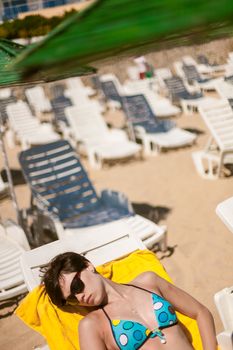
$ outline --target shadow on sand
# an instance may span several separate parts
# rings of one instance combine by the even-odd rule
[[[146,203],[132,203],[133,208],[136,214],[140,215],[156,223],[157,225],[162,220],[166,220],[167,216],[171,213],[172,209],[167,207],[157,206],[153,206]],[[159,256],[160,261],[161,260],[165,258],[170,257],[174,252],[177,245],[173,246],[174,247],[169,246],[167,247],[167,251],[165,252],[160,252],[158,250],[156,246],[155,245],[155,249],[152,250],[155,252],[159,252]]]
[[[13,186],[22,185],[26,183],[23,175],[22,171],[18,169],[10,169],[13,181]],[[1,176],[4,182],[7,182],[7,177],[6,170],[4,169],[2,170],[1,171]]]

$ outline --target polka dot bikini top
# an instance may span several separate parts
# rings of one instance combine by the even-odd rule
[[[152,297],[152,304],[156,320],[158,324],[157,328],[151,330],[144,325],[140,323],[134,321],[128,320],[121,320],[115,319],[111,320],[104,308],[102,309],[105,314],[109,320],[114,338],[120,350],[136,350],[140,348],[149,338],[155,338],[157,335],[162,343],[166,343],[166,339],[164,335],[161,330],[176,324],[178,322],[176,314],[171,304],[166,300],[160,296],[153,292],[147,290],[138,286],[130,285],[136,288],[144,290],[150,293]]]

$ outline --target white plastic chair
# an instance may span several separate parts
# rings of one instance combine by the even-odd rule
[[[89,105],[86,105],[82,107],[74,106],[68,107],[65,109],[65,113],[70,124],[74,140],[79,143],[79,151],[87,155],[91,166],[95,168],[101,168],[104,160],[109,160],[120,159],[134,156],[140,152],[141,146],[133,142],[128,140],[127,134],[123,131],[118,129],[109,129],[99,111]]]
[[[208,128],[211,134],[211,136],[203,151],[194,152],[192,155],[194,163],[199,174],[203,177],[209,179],[214,179],[219,178],[222,172],[224,164],[233,162],[233,112],[227,100],[220,100],[211,106],[208,106],[200,108],[200,113]]]
[[[6,135],[9,147],[13,148],[15,144],[15,139],[19,141],[22,145],[22,149],[26,149],[33,145],[42,144],[55,141],[61,137],[53,129],[51,124],[47,123],[42,123],[35,117],[32,114],[27,103],[21,101],[17,101],[19,102],[9,104],[6,108],[7,113],[9,118],[10,129],[7,131]]]
[[[21,271],[19,261],[21,254],[26,250],[30,249],[28,242],[24,233],[22,229],[17,225],[10,221],[4,226],[0,224],[0,301],[9,299],[20,295],[21,294],[26,292],[27,290]]]

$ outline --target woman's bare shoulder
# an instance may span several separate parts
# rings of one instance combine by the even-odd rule
[[[156,282],[160,281],[159,280],[159,277],[155,272],[151,271],[147,271],[138,275],[135,279],[131,281],[131,284],[133,284],[146,287],[152,287],[152,288],[156,287]]]
[[[102,319],[101,315],[101,311],[100,309],[91,312],[84,317],[79,323],[79,330],[83,330],[82,331],[93,329],[92,327],[94,327],[96,329],[98,328],[97,325],[101,323],[101,319]]]

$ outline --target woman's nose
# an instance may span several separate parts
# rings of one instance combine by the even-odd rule
[[[78,293],[76,294],[75,295],[75,296],[79,303],[83,303],[84,302],[84,298],[85,294],[83,293]]]

